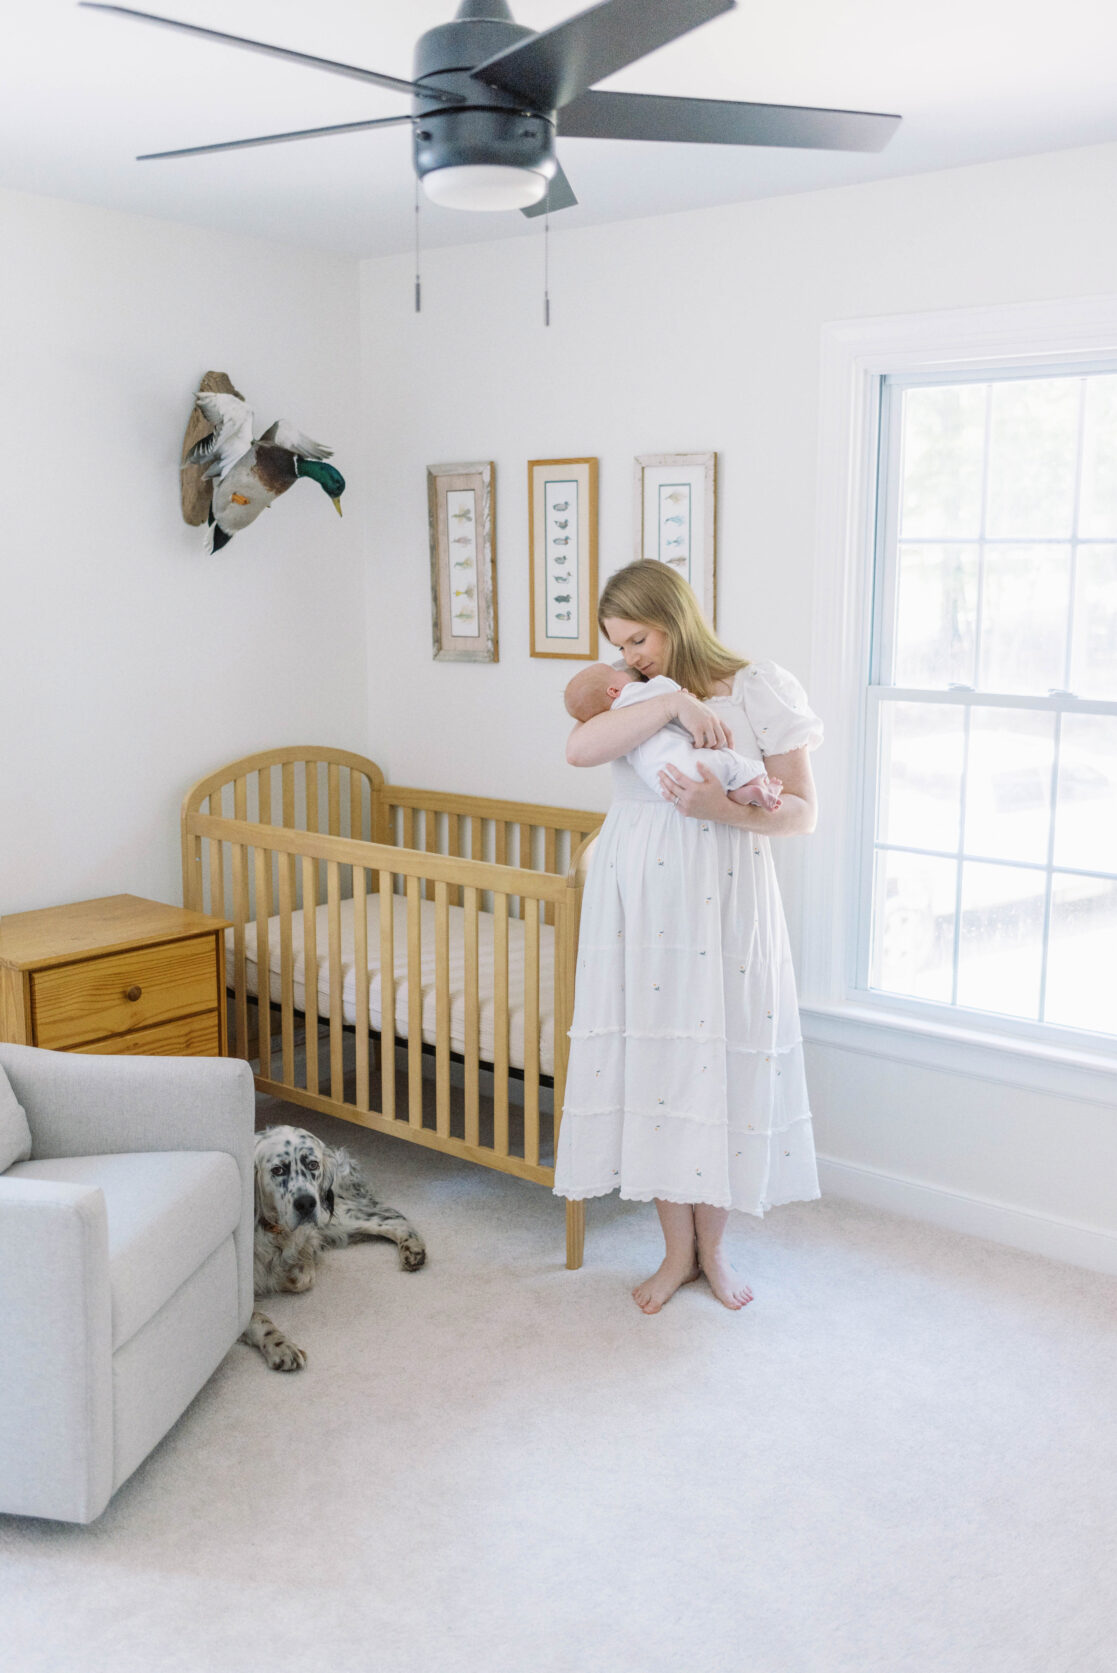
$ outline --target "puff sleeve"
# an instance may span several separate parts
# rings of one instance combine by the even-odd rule
[[[746,713],[755,733],[763,755],[780,755],[804,747],[814,750],[823,740],[823,725],[810,708],[805,690],[794,676],[773,661],[752,662],[740,673],[741,693]]]

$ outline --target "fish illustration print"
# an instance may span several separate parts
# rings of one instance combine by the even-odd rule
[[[471,510],[467,508],[461,508],[452,513],[454,520],[471,522],[473,514]]]
[[[682,490],[675,490],[665,496],[670,503],[677,504],[683,503],[687,497],[686,491]]]

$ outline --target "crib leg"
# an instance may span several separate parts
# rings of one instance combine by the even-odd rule
[[[568,1269],[575,1270],[581,1267],[583,1261],[585,1226],[585,1201],[568,1200],[566,1204],[566,1265]]]

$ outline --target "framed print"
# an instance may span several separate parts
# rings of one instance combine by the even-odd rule
[[[594,458],[529,461],[528,468],[531,638],[531,656],[594,660],[598,655],[597,577],[598,461]]]
[[[498,658],[494,529],[495,466],[489,462],[434,465],[428,468],[428,492],[434,660],[496,662]]]
[[[636,556],[666,562],[693,587],[710,627],[716,627],[716,452],[648,455],[636,457],[634,517]]]

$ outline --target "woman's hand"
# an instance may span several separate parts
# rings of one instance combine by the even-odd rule
[[[674,695],[674,716],[690,733],[696,747],[732,747],[732,733],[718,717],[714,711],[687,691],[682,690]]]
[[[670,765],[661,770],[659,779],[664,797],[675,805],[679,813],[684,816],[725,821],[729,819],[734,807],[717,778],[700,760],[695,765],[702,778],[698,781],[688,778],[676,768]]]

